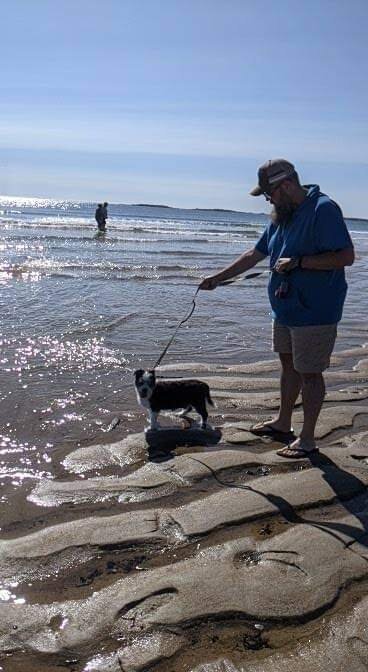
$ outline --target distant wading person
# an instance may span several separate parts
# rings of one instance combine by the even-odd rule
[[[97,223],[99,232],[105,232],[106,229],[105,226],[104,209],[102,203],[99,203],[95,212],[95,219]]]
[[[339,206],[321,191],[318,185],[301,185],[294,165],[283,159],[272,159],[258,169],[258,184],[250,193],[254,196],[263,195],[273,206],[271,221],[253,249],[245,252],[231,264],[218,273],[203,280],[200,285],[201,290],[213,290],[221,282],[245,272],[269,255],[271,272],[268,290],[273,316],[273,350],[279,354],[281,364],[280,407],[277,418],[254,426],[251,430],[256,434],[269,436],[289,444],[276,452],[280,455],[289,458],[300,458],[318,450],[315,440],[315,428],[325,394],[325,385],[322,372],[328,368],[336,337],[337,325],[341,318],[347,289],[344,268],[354,263],[354,248]],[[301,390],[304,420],[299,438],[295,439],[291,426],[293,407]]]
[[[106,202],[104,202],[102,207],[103,225],[103,230],[106,231],[106,221],[108,217],[108,214],[107,209],[108,203]]]

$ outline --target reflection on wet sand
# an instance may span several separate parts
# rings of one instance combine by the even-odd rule
[[[80,436],[43,451],[36,446],[15,445],[10,436],[3,436],[3,490],[10,497],[4,502],[0,546],[0,647],[3,669],[22,670],[27,660],[27,672],[52,672],[55,665],[80,671],[154,669],[160,672],[228,672],[290,670],[303,655],[297,669],[313,672],[338,669],[324,657],[327,650],[334,665],[366,669],[368,657],[365,647],[365,587],[368,576],[368,508],[366,490],[368,483],[368,387],[364,373],[368,359],[364,345],[338,351],[328,376],[328,393],[317,429],[321,454],[300,461],[286,460],[276,455],[278,444],[250,433],[252,422],[269,417],[278,402],[276,359],[247,365],[182,364],[179,374],[209,379],[217,408],[211,411],[211,424],[221,429],[219,442],[166,448],[163,442],[149,448],[142,430],[145,414],[136,406],[127,407],[117,421],[94,426],[95,438],[86,444]],[[164,416],[166,427],[178,426],[178,419],[170,415]],[[293,424],[297,433],[303,417],[297,407]],[[115,400],[111,397],[110,420],[114,420]],[[160,373],[170,375],[172,365],[165,366]],[[354,627],[356,638],[352,644],[350,627]],[[20,459],[31,460],[20,469]]]

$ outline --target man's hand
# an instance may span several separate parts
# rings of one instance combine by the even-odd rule
[[[274,267],[274,270],[279,273],[285,273],[290,271],[298,267],[300,262],[300,261],[299,257],[293,257],[289,258],[279,258],[276,263]]]
[[[199,286],[199,290],[211,290],[215,289],[218,285],[220,281],[215,277],[217,276],[210,276],[208,277],[203,279]]]

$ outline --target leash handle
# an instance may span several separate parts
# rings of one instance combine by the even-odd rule
[[[194,295],[192,300],[192,304],[191,308],[189,312],[178,324],[172,336],[169,340],[163,351],[154,366],[153,369],[157,368],[166,354],[176,335],[179,329],[183,324],[189,320],[193,313],[195,309],[196,305],[195,299],[199,291],[199,286]]]
[[[224,286],[238,282],[245,279],[251,279],[262,275],[267,273],[267,274],[271,272],[272,268],[271,270],[267,269],[264,269],[266,270],[254,272],[249,274],[232,279],[226,280],[219,283],[219,286]]]

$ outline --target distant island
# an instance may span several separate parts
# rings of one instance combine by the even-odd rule
[[[190,210],[194,211],[217,212],[223,212],[243,214],[242,211],[238,211],[229,209],[219,208],[187,208],[177,207],[160,204],[140,203],[136,204],[131,204],[132,206],[137,207],[163,208],[170,209]],[[259,214],[264,214],[263,212]]]
[[[218,212],[239,214],[256,215],[269,216],[268,213],[256,213],[240,211],[230,209],[220,208],[185,208],[161,204],[140,203],[136,204],[131,204],[131,206],[138,207],[163,208],[167,209],[188,210],[193,211],[214,212]],[[368,222],[368,218],[353,217],[345,216],[349,221]]]
[[[215,208],[193,208],[193,210],[206,211],[224,212],[233,213],[244,214],[240,211],[232,210],[233,209]]]
[[[132,206],[137,207],[143,207],[160,208],[173,209],[173,207],[171,206],[159,204],[142,203],[134,204],[133,202]]]

